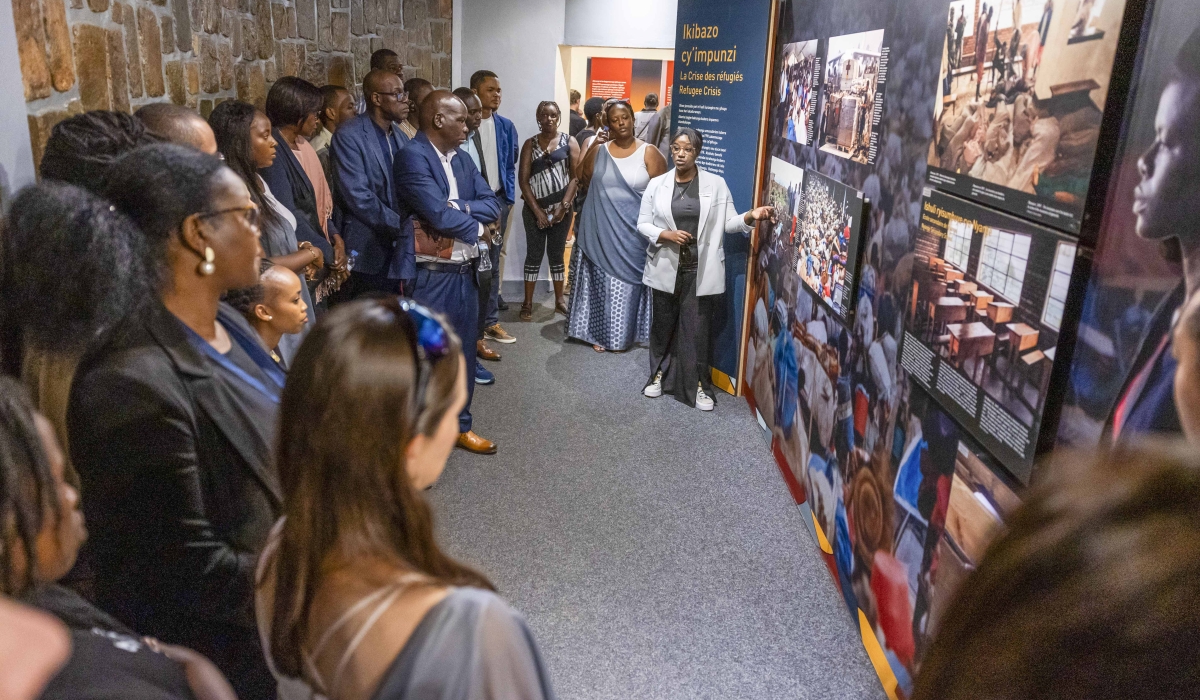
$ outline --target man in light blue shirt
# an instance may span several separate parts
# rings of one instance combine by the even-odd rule
[[[483,108],[478,96],[469,88],[461,87],[454,90],[455,95],[462,99],[468,110],[467,124],[469,131],[466,142],[461,146],[471,157],[478,169],[483,173],[484,163],[480,155],[482,147],[478,130],[482,119]],[[483,176],[487,179],[487,175]]]

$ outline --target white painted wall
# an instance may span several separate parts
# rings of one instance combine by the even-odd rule
[[[565,43],[575,46],[613,46],[643,48],[674,48],[677,17],[677,0],[566,0],[566,16]]]
[[[19,188],[36,180],[26,111],[13,16],[10,2],[0,2],[0,94],[8,95],[9,99],[0,101],[0,203],[6,204],[10,196]]]
[[[534,114],[539,101],[555,99],[565,115],[567,108],[568,83],[573,70],[570,45],[672,49],[676,30],[676,0],[455,0],[453,65],[457,86],[465,85],[474,71],[485,68],[498,73],[504,93],[500,113],[515,122],[521,142],[538,132]],[[521,280],[525,253],[525,240],[519,192],[510,220],[502,268],[505,281]],[[569,27],[576,27],[574,37],[568,36]],[[615,53],[623,57],[636,57],[626,52]],[[565,131],[569,125],[565,118],[560,127]]]
[[[535,134],[537,129],[534,113],[539,101],[556,98],[556,75],[560,72],[558,46],[564,42],[565,0],[458,0],[463,4],[461,62],[461,80],[464,85],[474,71],[487,68],[498,74],[503,92],[500,114],[514,121],[521,142]],[[525,238],[520,211],[522,206],[518,190],[518,199],[510,218],[502,268],[505,280],[521,279],[525,252]]]
[[[462,34],[464,23],[464,0],[453,0],[451,29],[452,33],[452,83],[455,88],[463,84],[462,69]]]

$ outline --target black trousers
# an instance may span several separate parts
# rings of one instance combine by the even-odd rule
[[[697,297],[696,292],[697,271],[678,272],[674,294],[653,289],[653,312],[649,343],[650,375],[647,385],[652,382],[657,372],[663,372],[662,386],[664,392],[691,406],[695,406],[698,384],[711,398],[714,394],[711,382],[709,321],[715,296]]]
[[[498,270],[494,269],[482,272],[476,271],[475,273],[478,289],[478,326],[476,340],[484,339],[484,330],[491,325],[488,321],[493,288],[492,282],[498,275]],[[469,371],[474,371],[474,367],[469,367]]]
[[[563,281],[565,274],[565,266],[564,261],[566,240],[570,230],[574,214],[570,214],[562,221],[546,229],[538,229],[536,218],[527,205],[522,211],[526,234],[527,250],[524,265],[524,282],[537,282],[543,257],[548,254],[550,275],[553,281]]]
[[[400,280],[389,279],[385,273],[375,275],[351,271],[350,277],[336,293],[333,304],[365,297],[380,296],[386,296],[403,293]]]

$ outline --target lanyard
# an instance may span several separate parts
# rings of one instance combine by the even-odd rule
[[[281,401],[278,393],[272,391],[258,379],[250,374],[233,362],[225,355],[219,352],[209,343],[192,329],[180,322],[188,336],[190,342],[205,355],[248,385],[264,395],[273,403],[277,404]],[[233,342],[238,343],[251,359],[259,366],[278,388],[282,388],[283,384],[280,369],[265,366],[254,357],[254,348],[247,347],[247,342],[238,331],[226,324],[222,324]]]

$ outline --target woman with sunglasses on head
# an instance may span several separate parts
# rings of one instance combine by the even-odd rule
[[[578,182],[574,174],[579,158],[578,145],[568,134],[558,132],[560,113],[557,104],[551,100],[540,103],[536,111],[539,133],[525,142],[520,153],[518,180],[524,201],[523,220],[526,232],[527,250],[524,268],[524,300],[520,312],[520,319],[527,322],[532,319],[533,296],[543,257],[548,255],[550,272],[555,296],[555,311],[566,315],[567,311],[563,298],[565,273],[565,243],[572,224],[572,207]]]
[[[279,397],[285,377],[240,313],[219,301],[224,292],[257,284],[261,255],[256,205],[243,179],[216,158],[185,147],[164,144],[139,148],[112,167],[106,197],[142,230],[156,292],[139,313],[131,315],[83,356],[71,392],[67,417],[71,453],[86,497],[84,508],[92,536],[85,553],[94,570],[98,605],[134,628],[169,643],[187,645],[211,658],[232,682],[242,700],[273,697],[275,689],[260,648],[253,613],[253,573],[257,556],[281,507],[280,487],[271,459]]]
[[[272,134],[272,125],[265,113],[245,102],[227,101],[217,106],[208,119],[217,140],[219,152],[224,158],[226,165],[242,178],[259,212],[263,248],[267,259],[296,273],[303,279],[316,276],[324,264],[325,258],[321,248],[310,243],[298,244],[296,215],[276,198],[258,171],[275,163],[278,143]],[[283,338],[280,353],[285,363],[290,362],[305,334],[301,333]],[[306,305],[313,309],[311,291],[306,283],[301,291]]]
[[[683,126],[676,133],[670,145],[674,169],[651,181],[642,198],[637,230],[650,241],[644,266],[643,283],[652,290],[653,308],[650,336],[650,379],[643,392],[646,397],[657,398],[666,391],[682,402],[708,412],[714,408],[709,361],[710,340],[709,325],[715,299],[726,291],[723,243],[725,233],[750,233],[755,222],[771,218],[773,209],[764,206],[739,214],[724,178],[699,168],[696,161],[702,148],[702,136],[694,130]]]
[[[262,638],[285,700],[316,696],[337,700],[540,700],[554,698],[545,667],[525,621],[499,598],[484,575],[447,556],[436,543],[430,508],[421,493],[438,479],[458,438],[458,415],[467,398],[466,382],[471,380],[457,336],[427,310],[407,300],[392,297],[345,303],[324,316],[307,338],[291,370],[280,409],[294,419],[282,423],[276,453],[286,506],[260,561],[257,609]]]

